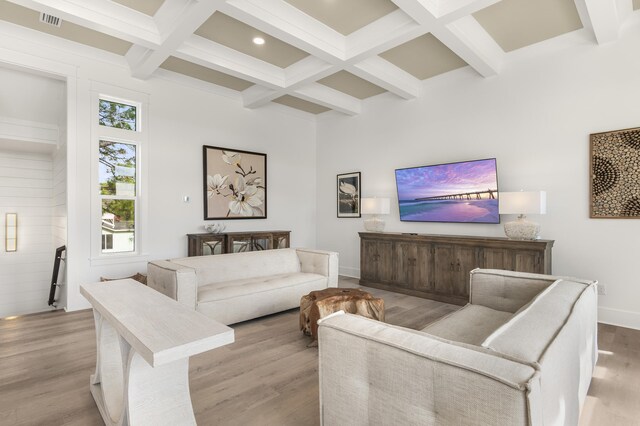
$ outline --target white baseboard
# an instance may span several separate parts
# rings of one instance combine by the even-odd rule
[[[631,311],[622,310],[604,307],[598,307],[598,321],[602,323],[607,324],[640,330],[640,313]]]
[[[360,272],[359,268],[348,267],[344,266],[340,266],[339,269],[339,275],[355,278],[360,278]]]

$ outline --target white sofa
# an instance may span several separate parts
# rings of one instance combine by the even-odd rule
[[[471,275],[469,304],[419,331],[394,326],[348,314],[335,314],[320,321],[319,330],[319,360],[321,417],[323,425],[367,425],[371,424],[418,425],[577,425],[582,405],[585,399],[597,358],[597,282],[568,278],[494,270],[473,270]]]
[[[338,278],[338,254],[334,252],[306,249],[277,249],[251,252],[181,258],[148,262],[148,286],[224,324],[231,324],[298,307],[302,296],[312,291],[337,286]]]

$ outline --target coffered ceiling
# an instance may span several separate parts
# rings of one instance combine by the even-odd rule
[[[148,79],[161,72],[166,75],[199,80],[237,94],[246,108],[258,108],[273,102],[313,114],[321,114],[331,110],[351,115],[358,114],[368,98],[387,92],[402,99],[421,97],[425,80],[462,67],[471,67],[481,79],[497,75],[511,52],[577,30],[582,30],[591,35],[594,45],[615,42],[624,19],[640,8],[640,0],[146,0],[0,0],[0,20],[124,56],[135,78]],[[62,18],[61,28],[39,22],[40,11]],[[263,39],[263,44],[253,43],[256,37]]]

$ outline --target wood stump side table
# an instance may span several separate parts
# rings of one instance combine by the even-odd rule
[[[311,336],[315,342],[318,336],[318,320],[327,316],[332,313],[342,310],[345,312],[359,315],[380,321],[384,321],[384,300],[380,298],[376,298],[364,290],[352,288],[328,288],[323,290],[313,291],[301,298],[300,307],[300,328],[304,334]]]

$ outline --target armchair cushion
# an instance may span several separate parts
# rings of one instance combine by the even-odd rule
[[[422,329],[423,332],[449,340],[459,342],[475,345],[479,345],[496,329],[509,321],[513,314],[509,312],[498,311],[481,305],[475,305],[469,304],[462,308],[444,317]]]
[[[496,310],[514,313],[527,303],[534,297],[555,281],[555,277],[544,275],[500,270],[484,269],[471,270],[470,281],[470,303],[476,305],[482,305]]]

